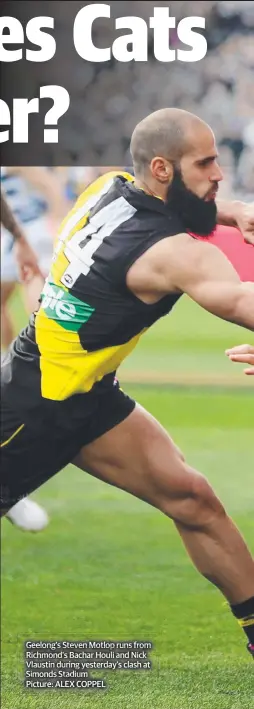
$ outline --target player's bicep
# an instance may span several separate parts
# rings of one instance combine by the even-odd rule
[[[224,254],[216,247],[207,242],[201,242],[184,233],[162,239],[150,248],[136,261],[127,274],[127,285],[135,294],[144,299],[147,294],[164,296],[169,293],[185,293],[207,310],[214,312],[218,310],[220,303],[220,299],[225,303],[233,294],[240,281],[239,276]]]
[[[235,305],[235,300],[238,296],[239,287],[241,282],[237,273],[232,265],[223,253],[215,246],[209,243],[199,241],[192,239],[186,235],[186,239],[180,237],[181,243],[178,248],[175,240],[172,251],[172,260],[169,266],[170,282],[174,281],[176,288],[187,294],[191,298],[205,309],[221,317],[230,317],[231,312]]]

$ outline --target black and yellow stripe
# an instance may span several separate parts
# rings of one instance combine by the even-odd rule
[[[254,613],[252,614],[250,614],[250,615],[243,618],[239,619],[238,620],[239,625],[243,628],[252,626],[253,625],[254,627]]]
[[[21,424],[8,439],[0,444],[0,448],[2,448],[6,446],[17,436],[20,431],[24,428],[25,424]]]

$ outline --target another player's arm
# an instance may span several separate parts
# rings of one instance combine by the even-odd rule
[[[28,242],[22,228],[16,219],[4,195],[1,190],[1,222],[5,228],[10,232],[14,240],[15,256],[19,270],[20,280],[23,282],[29,282],[33,276],[41,275],[37,259],[35,254]]]
[[[185,293],[205,309],[218,317],[254,331],[254,283],[245,283],[241,282],[237,273],[229,261],[219,249],[209,243],[196,240],[186,234],[180,234],[160,241],[146,252],[130,269],[127,275],[127,286],[139,297],[146,302],[152,302],[169,293]]]
[[[250,203],[246,203],[241,201],[235,201],[216,199],[217,211],[217,223],[223,225],[237,227],[242,233],[246,242],[254,245],[254,202]]]
[[[9,231],[13,237],[14,241],[22,240],[25,239],[25,235],[20,225],[17,221],[12,211],[9,206],[7,201],[4,195],[1,190],[1,222],[5,229]]]

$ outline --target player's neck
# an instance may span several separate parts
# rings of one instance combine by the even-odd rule
[[[135,177],[134,185],[136,189],[141,190],[147,194],[162,200],[163,201],[165,201],[165,195],[160,192],[159,188],[155,190],[150,186],[143,180],[136,178]]]

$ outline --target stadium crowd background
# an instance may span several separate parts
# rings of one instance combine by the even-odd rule
[[[119,146],[119,161],[114,147],[114,162],[122,165],[122,154],[126,155],[124,163],[129,164],[128,150],[130,133],[138,121],[150,112],[164,106],[177,106],[196,113],[210,124],[215,132],[220,150],[221,163],[225,171],[225,179],[220,195],[252,198],[254,179],[254,59],[253,44],[254,22],[254,0],[178,2],[131,2],[114,2],[114,16],[135,14],[147,20],[153,13],[153,6],[169,6],[171,15],[175,16],[177,21],[187,14],[206,16],[206,35],[208,42],[208,53],[201,62],[185,64],[180,62],[164,65],[154,59],[152,51],[152,35],[148,63],[136,63],[120,64],[114,60],[106,64],[86,65],[86,72],[83,61],[74,67],[74,60],[67,41],[70,17],[79,10],[83,2],[65,3],[65,13],[58,7],[59,41],[66,45],[65,59],[66,65],[58,70],[64,72],[66,89],[70,89],[72,97],[72,122],[64,139],[67,153],[71,144],[71,157],[74,164],[83,164],[82,149],[85,133],[92,130],[91,151],[91,160],[84,163],[95,164],[94,157],[97,151],[99,158],[98,164],[109,165],[112,161],[112,141]],[[107,20],[103,21],[103,46],[109,46],[112,31]],[[171,46],[177,46],[177,33],[170,30]],[[100,109],[102,104],[104,116],[103,131],[99,130],[101,123]],[[99,26],[97,43],[102,42]],[[61,76],[56,74],[54,80],[59,81]]]

